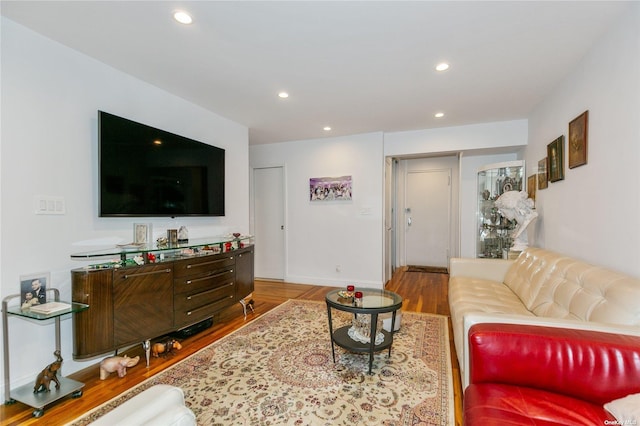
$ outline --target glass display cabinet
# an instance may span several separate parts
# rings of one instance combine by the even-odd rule
[[[477,194],[478,200],[477,221],[477,232],[476,257],[481,258],[503,258],[505,253],[511,247],[512,243],[510,235],[516,224],[515,221],[510,221],[502,216],[495,205],[495,201],[505,192],[514,190],[519,191],[526,190],[524,177],[525,164],[523,160],[519,160],[488,165],[479,169],[477,176]]]

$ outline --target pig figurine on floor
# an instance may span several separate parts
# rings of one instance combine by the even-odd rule
[[[108,357],[102,360],[100,364],[100,379],[104,380],[113,372],[117,372],[120,378],[125,377],[127,368],[135,366],[139,361],[140,357],[138,356],[131,358],[125,355],[124,357],[120,356],[116,356]]]

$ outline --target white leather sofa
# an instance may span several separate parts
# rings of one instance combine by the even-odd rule
[[[527,248],[516,260],[452,258],[449,267],[449,303],[456,351],[461,371],[463,390],[468,384],[468,362],[467,337],[469,329],[474,324],[487,322],[531,324],[570,328],[599,330],[623,334],[640,335],[640,279],[619,273],[540,248]]]
[[[92,423],[91,426],[135,426],[139,425],[162,426],[188,426],[197,425],[194,413],[185,406],[183,390],[177,387],[163,384],[159,384],[149,388],[128,400]]]

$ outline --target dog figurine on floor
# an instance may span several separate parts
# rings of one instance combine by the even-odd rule
[[[46,367],[38,374],[34,387],[34,393],[39,393],[37,392],[43,391],[50,392],[50,382],[54,381],[56,386],[56,390],[60,388],[60,383],[57,377],[57,372],[61,367],[63,359],[59,350],[56,350],[54,353],[57,359]]]
[[[102,360],[100,364],[100,379],[105,380],[112,372],[117,372],[120,379],[126,375],[126,369],[135,366],[139,361],[140,357],[138,356],[131,358],[125,355],[126,356],[116,356],[108,357]]]
[[[157,343],[153,344],[151,349],[153,357],[159,357],[160,354],[169,354],[173,349],[180,350],[182,347],[178,341],[174,339],[170,339],[163,343]]]

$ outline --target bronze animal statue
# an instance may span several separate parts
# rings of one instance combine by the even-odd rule
[[[125,355],[126,356],[116,356],[108,357],[102,360],[100,364],[100,379],[105,380],[112,372],[117,372],[120,378],[125,377],[127,368],[135,366],[139,361],[140,357],[138,356],[131,358]]]
[[[36,393],[42,391],[50,392],[50,382],[54,381],[56,385],[56,389],[60,389],[60,383],[57,377],[57,372],[61,367],[63,359],[59,350],[56,350],[54,353],[57,359],[42,370],[38,375],[35,383],[33,392]]]
[[[180,350],[182,347],[178,341],[174,339],[170,339],[163,343],[157,343],[153,344],[151,349],[153,357],[159,357],[160,354],[169,354],[173,349]]]

